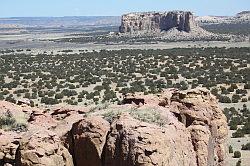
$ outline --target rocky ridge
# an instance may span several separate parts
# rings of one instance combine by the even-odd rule
[[[45,165],[54,166],[58,165],[73,166],[90,165],[97,166],[101,165],[113,166],[120,165],[124,166],[139,165],[167,165],[200,166],[215,165],[219,166],[226,165],[227,147],[225,144],[228,130],[225,116],[219,108],[215,98],[205,89],[197,89],[185,91],[179,91],[176,89],[167,89],[157,95],[144,95],[139,93],[126,95],[121,105],[110,105],[108,108],[104,107],[97,108],[61,107],[56,108],[50,111],[41,110],[27,106],[19,106],[2,101],[0,103],[0,113],[5,114],[5,112],[14,110],[16,115],[18,115],[17,111],[25,117],[27,125],[27,130],[0,130],[0,165],[25,165],[29,166],[34,165]]]

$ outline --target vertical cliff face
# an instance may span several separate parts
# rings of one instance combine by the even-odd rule
[[[166,12],[162,13],[158,12],[135,13],[132,13],[124,15],[122,17],[120,29],[120,32],[123,33],[144,32],[154,32],[167,31],[173,28],[175,28],[179,30],[180,31],[190,32],[194,28],[199,26],[195,23],[193,14],[191,12],[179,11],[172,11],[170,12]]]

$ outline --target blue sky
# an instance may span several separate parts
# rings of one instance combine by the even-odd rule
[[[22,17],[29,16],[33,17],[42,16],[88,16],[95,15],[93,16],[101,15],[108,16],[115,15],[119,15],[130,12],[139,11],[158,11],[181,10],[189,10],[193,11],[197,15],[233,15],[241,11],[246,10],[250,10],[250,0],[0,0],[0,17]]]

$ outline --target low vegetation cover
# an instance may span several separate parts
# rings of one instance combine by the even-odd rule
[[[178,88],[183,90],[200,86],[208,88],[218,99],[222,103],[228,103],[247,102],[250,98],[248,94],[250,86],[250,80],[249,76],[250,70],[249,48],[189,48],[180,49],[156,50],[116,50],[108,51],[106,50],[68,54],[64,53],[56,54],[45,53],[36,55],[19,53],[0,54],[0,99],[9,101],[14,103],[20,98],[26,98],[30,99],[32,105],[52,105],[64,102],[72,105],[83,104],[87,105],[92,103],[113,102],[119,102],[122,94],[138,92],[144,92],[144,94],[160,92],[163,88]]]
[[[234,154],[234,158],[240,158],[241,156],[241,152],[239,151],[235,151]]]
[[[130,108],[132,109],[116,110],[108,110],[102,114],[101,114],[104,118],[105,119],[111,123],[113,120],[124,113],[128,113],[129,114],[134,118],[141,121],[158,125],[158,126],[162,126],[166,124],[166,119],[163,118],[158,110],[156,110],[153,108],[149,108],[140,110],[135,108]]]
[[[250,150],[250,141],[249,143],[242,145],[241,151],[242,150]]]
[[[233,138],[238,138],[243,137],[247,134],[250,134],[250,111],[244,103],[242,108],[237,110],[233,107],[229,108],[225,108],[224,110],[224,114],[225,114],[227,118],[228,124],[230,126],[230,130],[236,130],[232,135]]]
[[[233,153],[233,148],[230,144],[229,149],[229,153]]]
[[[250,24],[248,23],[236,23],[232,24],[232,23],[230,24],[226,23],[222,23],[220,24],[216,24],[204,25],[201,27],[211,32],[222,34],[227,34],[242,35],[246,35],[246,36],[250,34]]]
[[[236,166],[241,166],[241,159],[239,159],[236,164]]]
[[[0,115],[0,129],[8,130],[17,131],[26,131],[27,126],[26,125],[25,123],[21,123],[17,122],[13,115],[12,115],[10,111],[8,111],[2,115]]]

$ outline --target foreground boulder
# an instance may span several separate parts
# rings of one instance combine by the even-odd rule
[[[16,159],[16,153],[19,146],[19,142],[21,138],[19,135],[13,132],[7,132],[0,130],[0,166],[1,166],[5,164],[15,164],[17,162]]]
[[[191,141],[196,154],[196,164],[200,166],[213,165],[226,165],[226,154],[227,148],[225,144],[227,140],[228,129],[227,125],[226,118],[222,111],[218,106],[218,104],[214,96],[211,95],[209,91],[203,88],[198,88],[191,90],[183,91],[179,91],[176,89],[172,89],[165,91],[158,95],[158,101],[153,98],[154,102],[150,104],[157,105],[164,107],[169,111],[173,113],[176,118],[183,124],[191,136]],[[138,103],[138,98],[141,101],[149,101],[151,96],[147,95],[136,94],[134,95],[127,95],[126,99],[128,98],[131,103],[136,104]],[[150,105],[146,102],[143,106]],[[140,102],[139,105],[143,105]]]
[[[144,165],[170,165],[195,166],[195,152],[192,145],[191,141],[191,137],[188,131],[186,131],[183,125],[176,121],[166,127],[161,127],[156,125],[143,122],[135,119],[128,115],[122,116],[112,124],[111,132],[108,137],[105,152],[104,165],[111,166],[118,166],[116,165],[126,166],[137,165],[135,166]]]
[[[102,164],[102,153],[106,140],[107,135],[110,128],[110,124],[105,120],[99,117],[91,117],[80,121],[74,124],[71,131],[72,141],[71,149],[73,149],[73,155],[75,160],[75,164],[80,166],[83,165],[90,165],[101,166]]]
[[[24,107],[17,106],[6,102],[0,102],[0,115],[5,117],[7,112],[7,118],[11,118],[16,123],[15,118],[23,117],[22,123],[25,124],[25,130],[6,126],[0,131],[0,166],[5,165],[43,165],[54,166],[58,165],[71,166],[93,165],[94,166],[114,166],[119,165],[123,166],[156,165],[172,166],[172,165],[195,166],[221,166],[226,165],[227,148],[225,145],[228,131],[226,119],[215,98],[205,89],[198,89],[183,91],[179,91],[176,89],[168,89],[156,95],[144,95],[140,93],[126,95],[123,101],[123,105],[112,105],[107,108],[98,109],[90,111],[86,108],[57,108],[50,111],[39,110],[38,108]]]
[[[184,123],[189,131],[192,137],[192,141],[196,150],[197,162],[200,165],[221,165],[225,164],[225,159],[227,148],[225,145],[226,137],[227,139],[228,130],[226,118],[221,110],[218,106],[215,97],[211,95],[209,91],[205,89],[196,89],[182,92],[174,93],[171,99],[171,111],[175,113],[178,117],[180,121]]]
[[[21,139],[19,148],[17,154],[17,165],[34,166],[42,166],[40,165],[49,166],[73,166],[73,161],[72,157],[69,152],[62,144],[59,137],[54,133],[50,131],[46,130],[39,130],[37,131],[30,131],[24,134],[22,139]]]

